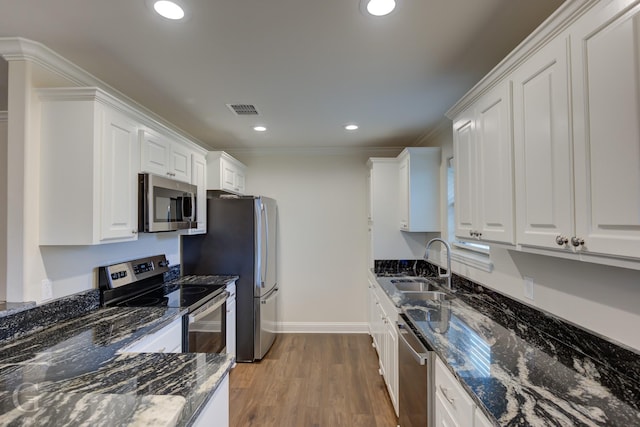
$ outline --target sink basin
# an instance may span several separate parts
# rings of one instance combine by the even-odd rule
[[[411,300],[430,301],[446,301],[454,299],[454,296],[443,292],[435,291],[430,291],[428,292],[415,292],[405,293],[406,297]]]
[[[413,281],[411,282],[399,283],[395,283],[396,289],[401,292],[425,292],[436,291],[441,290],[437,286],[433,284],[426,281]]]

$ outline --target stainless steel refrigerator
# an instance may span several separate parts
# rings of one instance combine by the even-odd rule
[[[183,275],[229,274],[239,276],[236,292],[237,304],[237,328],[236,357],[238,362],[251,362],[263,358],[275,340],[277,328],[277,302],[278,288],[276,266],[277,209],[276,201],[270,198],[249,196],[234,198],[222,198],[217,192],[209,191],[207,197],[207,233],[202,235],[183,235],[181,239],[181,269]]]

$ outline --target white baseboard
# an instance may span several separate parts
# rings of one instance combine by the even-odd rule
[[[359,333],[369,333],[368,323],[364,322],[351,322],[347,323],[331,322],[279,322],[278,327],[278,333]]]

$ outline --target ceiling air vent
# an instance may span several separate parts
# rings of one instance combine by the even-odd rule
[[[259,114],[255,106],[250,104],[226,104],[228,108],[229,108],[237,115],[257,115]]]

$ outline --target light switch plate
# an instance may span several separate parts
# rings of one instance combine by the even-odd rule
[[[531,300],[534,300],[534,279],[529,277],[524,276],[524,294],[525,298],[527,298]]]

